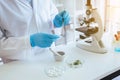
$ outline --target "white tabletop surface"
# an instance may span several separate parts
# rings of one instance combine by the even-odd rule
[[[75,46],[76,45],[72,43],[65,46],[66,45],[63,45],[56,47],[56,50],[61,50],[65,52],[66,53],[65,60],[62,62],[55,62],[54,58],[52,53],[48,51],[48,52],[43,54],[43,53],[39,55],[39,60],[29,61],[19,61],[13,62],[6,64],[0,66],[0,80],[97,80],[101,77],[99,76],[103,76],[107,73],[109,73],[114,71],[120,68],[120,53],[113,53],[112,51],[108,51],[108,53],[104,54],[98,54],[85,51]],[[51,66],[52,65],[63,65],[64,63],[64,66],[67,66],[66,68],[64,73],[60,76],[55,78],[48,77],[45,73],[45,70],[46,68]],[[77,68],[72,68],[68,67],[67,65],[67,61],[69,61],[73,59],[80,59],[83,63],[83,65],[81,67]]]

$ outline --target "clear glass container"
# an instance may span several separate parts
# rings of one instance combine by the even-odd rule
[[[68,61],[67,59],[67,64],[69,68],[81,68],[83,65],[84,61],[80,59],[69,59]]]
[[[62,76],[66,70],[66,65],[65,64],[60,62],[57,62],[54,64],[49,65],[44,68],[45,73],[48,77],[52,77],[53,78]]]
[[[120,41],[116,43],[114,47],[114,51],[117,52],[119,52],[120,54]]]

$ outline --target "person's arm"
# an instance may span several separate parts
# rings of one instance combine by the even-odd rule
[[[16,51],[19,51],[31,48],[30,41],[29,37],[7,37],[5,32],[3,28],[0,26],[0,57],[9,56],[13,55]]]
[[[50,12],[51,16],[50,14],[52,21],[53,21],[55,17],[58,13],[58,10],[54,3],[53,4],[52,0],[50,2]]]
[[[54,20],[56,15],[58,14],[58,10],[56,6],[53,2],[52,0],[50,2],[50,12],[51,16],[50,14],[51,18],[52,26],[51,24],[52,29],[51,27],[53,33],[59,35],[61,35],[62,28],[56,28],[54,24]]]
[[[70,16],[68,12],[64,10],[60,12],[58,12],[57,8],[53,3],[51,0],[51,8],[50,6],[51,11],[51,15],[53,22],[55,28],[59,28],[63,27],[63,24],[65,26],[69,24],[70,20]]]

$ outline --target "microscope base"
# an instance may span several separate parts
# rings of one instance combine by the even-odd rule
[[[101,46],[96,46],[92,45],[89,43],[83,42],[79,42],[79,40],[76,44],[76,46],[84,50],[91,52],[98,53],[102,54],[107,52],[108,51],[104,48],[99,47]]]

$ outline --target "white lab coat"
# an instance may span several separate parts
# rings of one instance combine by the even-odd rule
[[[39,54],[42,49],[40,47],[39,50],[37,50],[35,49],[38,49],[38,47],[36,48],[31,48],[30,41],[30,35],[34,33],[41,32],[47,33],[51,33],[52,28],[51,24],[55,16],[58,12],[55,6],[52,2],[52,0],[33,0],[33,9],[31,6],[26,0],[0,0],[0,57],[3,57],[13,59],[25,59],[27,54],[27,57],[31,52],[36,53],[35,51],[37,51]]]

